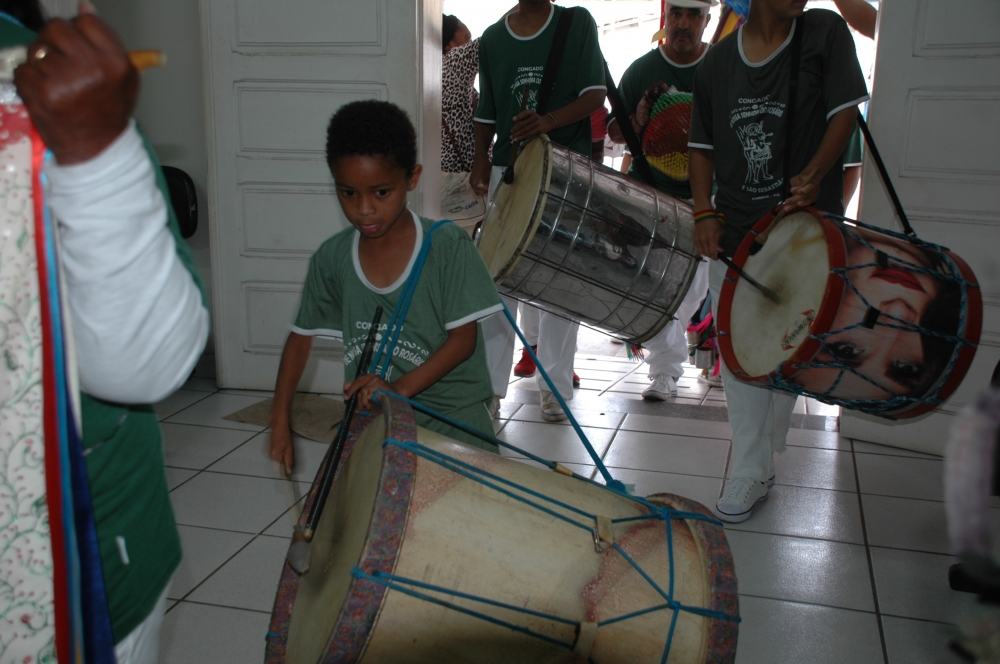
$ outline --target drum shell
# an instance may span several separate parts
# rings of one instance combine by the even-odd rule
[[[501,293],[634,344],[648,340],[664,327],[681,303],[694,276],[699,258],[695,252],[693,216],[691,206],[549,141],[545,136],[529,143],[518,158],[513,185],[500,184],[488,209],[480,242],[487,233],[518,232],[523,223],[503,218],[503,197],[512,195],[505,187],[524,187],[518,178],[531,158],[547,160],[531,223],[527,224],[517,251],[493,276]],[[483,255],[490,266],[490,256]]]
[[[620,580],[641,578],[636,574],[622,574],[622,560],[612,548],[598,554],[591,533],[571,527],[389,443],[384,448],[377,500],[359,568],[377,570],[575,620],[599,622],[611,606],[640,609],[663,602],[651,589]],[[537,639],[360,579],[355,579],[319,661],[408,662],[575,662],[572,652]],[[648,508],[596,485],[501,458],[416,428],[407,407],[396,401],[386,410],[384,438],[404,441],[408,433],[432,438],[423,443],[454,458],[562,499],[573,498],[573,505],[613,517],[640,514]],[[677,601],[736,615],[738,603],[731,556],[722,528],[701,521],[672,521]],[[593,662],[660,662],[673,612],[660,611],[599,628],[590,657]],[[737,623],[680,613],[669,662],[734,661]],[[666,589],[664,567],[669,561],[662,521],[656,520],[625,528],[615,527],[615,539]],[[307,661],[294,659],[289,640],[300,580],[286,563],[272,616],[266,662]],[[575,628],[488,606],[447,598],[479,611],[573,642]],[[678,497],[663,495],[660,499],[676,509],[710,514],[702,507]],[[373,413],[360,424],[366,428],[383,415]],[[324,567],[313,551],[313,568]],[[315,500],[315,487],[306,502]]]
[[[740,380],[765,386],[803,384],[805,373],[820,363],[821,345],[814,335],[822,335],[843,326],[835,323],[847,297],[853,289],[848,280],[833,276],[828,277],[821,306],[808,327],[809,336],[788,359],[767,374],[755,374],[743,370],[737,357],[733,341],[733,323],[731,312],[739,278],[733,270],[728,269],[720,297],[718,333],[720,350],[728,369]],[[961,383],[973,360],[980,335],[982,320],[982,297],[974,274],[966,262],[946,248],[925,244],[913,237],[914,245],[921,248],[934,246],[933,252],[953,263],[953,272],[971,285],[966,289],[962,319],[964,323],[955,335],[967,343],[956,349],[953,362],[946,373],[942,372],[933,385],[937,392],[936,401],[942,402],[951,396]],[[936,408],[939,403],[915,401],[888,408],[875,402],[851,404],[851,399],[842,395],[834,398],[797,386],[795,391],[828,403],[839,405],[889,419],[907,419],[919,416]],[[844,231],[828,215],[814,208],[801,208],[791,212],[789,216],[801,211],[808,212],[822,224],[828,248],[830,269],[843,269],[850,264]],[[745,267],[754,238],[770,226],[775,216],[772,212],[757,223],[741,244],[733,259],[737,265]],[[866,226],[856,232],[877,237],[879,230]],[[884,232],[885,237],[897,243],[902,241]],[[855,270],[850,269],[842,274],[850,276]]]

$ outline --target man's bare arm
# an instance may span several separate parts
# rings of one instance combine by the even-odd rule
[[[877,19],[877,10],[864,0],[834,0],[834,3],[849,26],[870,39],[874,39]]]
[[[587,118],[603,104],[606,94],[605,89],[594,89],[586,92],[570,103],[543,116],[539,116],[535,111],[525,110],[516,116],[511,138],[512,141],[522,141],[537,135],[550,132],[557,128],[571,124]]]

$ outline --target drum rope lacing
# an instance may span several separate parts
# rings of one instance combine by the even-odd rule
[[[915,403],[937,405],[943,402],[938,396],[947,381],[940,379],[932,394],[922,397],[915,397],[900,395],[841,361],[816,363],[792,364],[794,369],[838,369],[840,373],[830,387],[820,396],[782,377],[780,367],[769,376],[769,382],[774,388],[812,397],[829,404],[858,409],[877,415]],[[977,284],[961,277],[961,271],[942,246],[921,240],[914,236],[867,224],[838,215],[827,213],[826,216],[839,226],[842,231],[876,254],[882,253],[863,237],[852,230],[852,226],[884,234],[939,253],[950,273],[930,269],[894,256],[885,256],[884,260],[908,270],[958,284],[961,292],[961,305],[957,330],[959,334],[965,330],[969,288],[980,288]],[[851,271],[883,266],[876,262],[831,269],[832,273],[840,277],[869,311],[878,314],[872,325],[892,328],[938,338],[953,344],[952,352],[942,377],[950,375],[962,349],[976,346],[960,336],[941,333],[909,322],[880,311],[870,303],[852,282],[849,275]],[[830,396],[847,374],[853,375],[891,395],[891,399],[844,399]],[[810,338],[816,340],[829,355],[836,357],[835,351],[826,341],[829,337],[865,326],[863,321],[842,328],[818,334],[809,334]]]
[[[596,626],[601,627],[662,610],[674,611],[661,663],[667,661],[680,611],[712,619],[740,622],[740,618],[715,610],[685,605],[674,599],[675,582],[672,521],[676,519],[701,521],[721,526],[719,521],[703,514],[677,510],[653,503],[643,498],[622,494],[620,495],[649,509],[649,514],[611,519],[614,524],[661,518],[665,522],[670,573],[668,590],[664,591],[616,541],[610,546],[664,599],[664,603],[598,622]],[[435,463],[444,468],[591,534],[596,532],[591,523],[596,522],[597,516],[485,470],[449,456],[419,443],[387,438],[382,445],[392,445]],[[570,650],[577,644],[560,640],[515,623],[491,616],[428,594],[424,590],[481,603],[577,627],[579,622],[557,616],[438,586],[379,571],[368,572],[356,567],[351,574],[357,579],[364,579],[417,598],[529,635]],[[410,404],[417,409],[450,424],[462,424],[412,401],[389,392],[379,391],[373,397],[383,393]],[[497,443],[537,460],[537,456],[508,443],[493,439]],[[543,504],[544,502],[585,518],[585,523]],[[573,474],[575,478],[600,486],[598,482]],[[554,462],[541,460],[552,469]],[[491,438],[482,434],[484,441]]]

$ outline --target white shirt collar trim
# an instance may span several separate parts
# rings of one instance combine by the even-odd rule
[[[701,55],[694,61],[688,64],[680,64],[670,59],[665,53],[662,45],[656,48],[666,62],[670,65],[677,68],[687,68],[697,66],[705,57],[711,45],[703,42],[702,43],[705,47]]]
[[[360,231],[355,230],[352,240],[352,246],[351,250],[353,263],[356,274],[365,287],[378,294],[385,295],[393,292],[405,284],[411,272],[423,242],[423,227],[418,216],[410,211],[411,216],[416,228],[415,244],[408,263],[404,271],[394,283],[385,288],[375,287],[367,278],[361,265],[358,251],[360,235]]]
[[[509,15],[504,18],[504,24],[510,36],[519,41],[527,41],[535,38],[542,34],[549,25],[554,15],[555,6],[550,3],[550,13],[545,23],[539,31],[532,35],[527,37],[522,37],[515,34],[509,25]]]
[[[738,48],[740,56],[744,63],[749,67],[758,68],[767,64],[780,54],[788,45],[792,39],[799,21],[794,21],[785,41],[770,55],[762,61],[755,63],[751,63],[747,58],[744,52],[743,45],[743,24],[738,30]]]

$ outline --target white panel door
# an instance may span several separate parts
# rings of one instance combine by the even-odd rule
[[[844,436],[933,453],[942,454],[955,415],[985,389],[1000,355],[1000,116],[1000,3],[995,0],[883,0],[880,11],[874,81],[869,114],[870,127],[912,225],[921,238],[947,246],[970,265],[980,282],[984,305],[984,323],[981,344],[965,381],[951,399],[929,415],[910,422],[894,424],[845,411],[840,422]],[[865,167],[859,218],[868,223],[900,229],[870,158]]]
[[[418,128],[419,157],[425,168],[420,188],[410,196],[411,208],[422,215],[437,216],[440,185],[440,0],[201,0],[209,155],[209,200],[212,246],[213,306],[218,384],[223,387],[272,390],[283,345],[298,306],[309,257],[324,240],[348,225],[334,196],[333,182],[324,157],[327,122],[340,105],[359,99],[384,99],[402,106]],[[337,342],[318,340],[300,390],[339,393],[343,384],[342,349]]]

